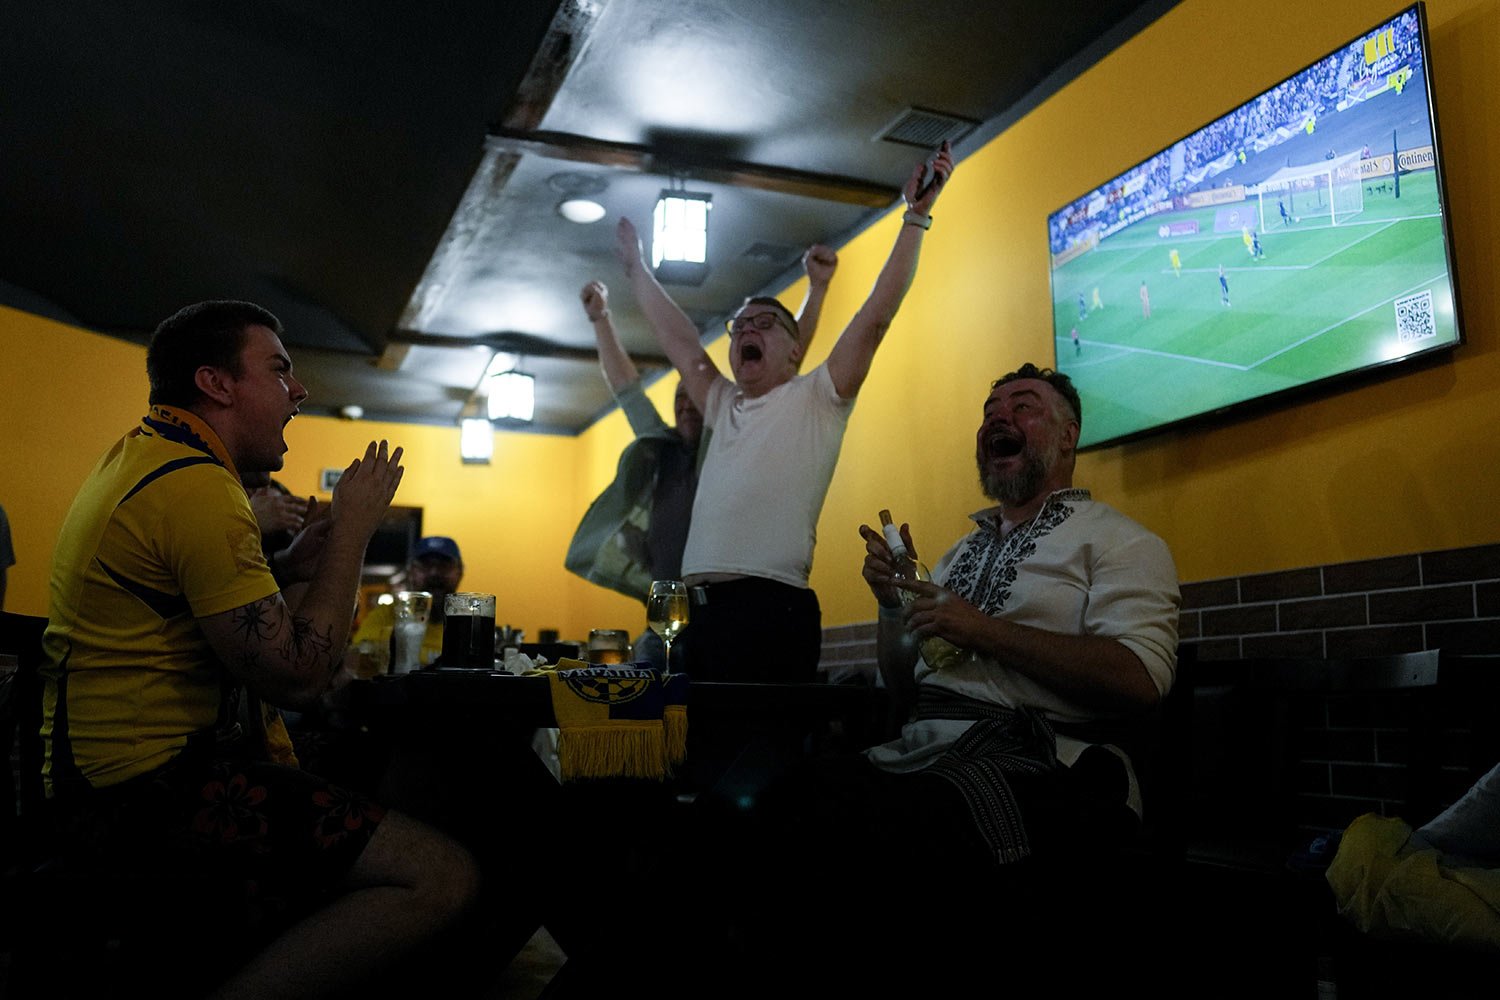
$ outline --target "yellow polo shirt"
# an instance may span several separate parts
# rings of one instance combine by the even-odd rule
[[[89,475],[65,518],[54,553],[45,649],[42,732],[48,795],[67,782],[107,787],[170,762],[194,733],[211,735],[222,720],[222,688],[236,682],[220,664],[196,621],[275,595],[279,590],[262,553],[260,534],[239,475],[222,443],[207,425],[188,411],[158,406],[105,454]]]

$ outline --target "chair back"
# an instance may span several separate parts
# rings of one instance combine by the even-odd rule
[[[47,618],[0,612],[0,742],[5,748],[0,796],[0,842],[8,865],[28,844],[23,834],[24,819],[37,815],[42,800],[41,685],[39,670],[43,658],[42,639],[47,623]]]
[[[1179,647],[1173,686],[1147,719],[1146,740],[1133,758],[1141,788],[1143,810],[1142,841],[1151,852],[1166,860],[1180,859],[1186,846],[1191,774],[1193,685],[1197,664],[1196,647],[1190,644]]]
[[[1338,659],[1253,659],[1199,662],[1193,676],[1191,713],[1190,840],[1196,845],[1219,845],[1238,854],[1281,859],[1311,835],[1341,830],[1363,811],[1399,812],[1415,824],[1433,815],[1438,794],[1440,651],[1430,650],[1381,656]],[[1357,770],[1369,781],[1360,795],[1347,794]],[[1375,766],[1375,760],[1402,760],[1400,768]]]

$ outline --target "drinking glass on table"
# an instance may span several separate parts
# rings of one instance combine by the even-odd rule
[[[670,655],[672,642],[689,623],[689,603],[686,585],[681,580],[660,580],[651,582],[647,604],[648,625],[663,641],[666,653],[662,675],[670,674]]]
[[[592,629],[589,636],[587,655],[589,663],[597,665],[618,665],[627,661],[631,653],[631,646],[628,633],[623,630],[613,629]]]
[[[441,660],[443,666],[490,670],[494,663],[496,597],[492,594],[459,592],[446,595],[444,605],[444,628]]]
[[[421,667],[421,648],[426,632],[433,594],[425,591],[400,591],[395,596],[393,612],[393,646],[391,660],[391,672],[398,674],[410,672]]]

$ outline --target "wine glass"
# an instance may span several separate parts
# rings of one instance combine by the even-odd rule
[[[663,640],[666,652],[665,665],[662,673],[665,677],[671,672],[670,655],[672,642],[689,622],[689,603],[686,585],[681,580],[658,580],[651,583],[647,603],[648,626]]]

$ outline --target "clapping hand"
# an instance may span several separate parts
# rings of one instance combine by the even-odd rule
[[[275,555],[276,565],[280,572],[279,578],[286,584],[310,580],[314,574],[332,523],[328,515],[330,509],[325,505],[320,506],[315,497],[309,497],[305,501],[298,498],[299,503],[304,504],[306,512],[304,527],[297,533],[288,546]]]
[[[341,476],[334,490],[331,515],[336,525],[348,524],[367,538],[373,533],[388,509],[404,473],[400,460],[404,450],[399,447],[388,453],[388,441],[370,442],[363,457],[354,460]]]
[[[300,531],[307,516],[309,500],[283,493],[276,486],[265,486],[250,490],[249,496],[251,507],[262,536],[284,531],[293,532]]]

